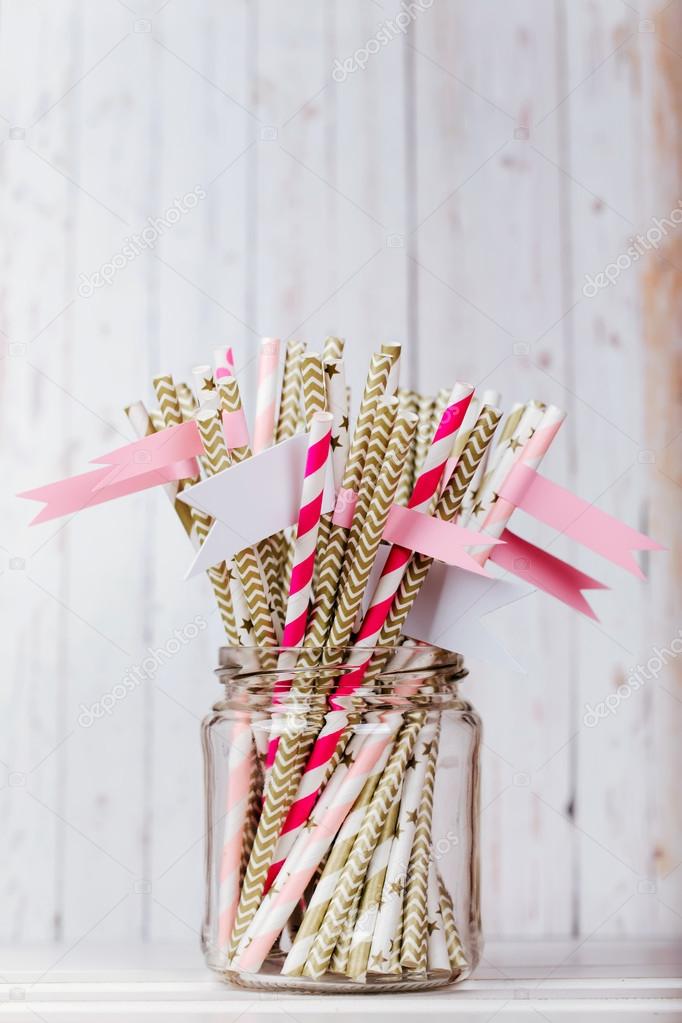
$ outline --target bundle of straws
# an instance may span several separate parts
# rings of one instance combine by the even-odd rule
[[[140,437],[194,418],[202,439],[201,469],[208,477],[304,430],[309,434],[298,526],[269,537],[208,570],[229,645],[256,648],[260,659],[279,671],[270,734],[261,749],[247,723],[234,735],[228,768],[235,779],[225,820],[224,850],[233,850],[220,869],[220,943],[228,971],[257,973],[284,931],[290,946],[282,967],[283,976],[317,979],[330,972],[364,983],[369,975],[421,975],[440,970],[456,975],[466,964],[450,894],[436,868],[432,848],[433,793],[439,742],[439,725],[419,709],[384,714],[376,729],[353,729],[352,695],[369,691],[406,640],[402,628],[433,561],[429,557],[392,544],[372,592],[366,593],[391,506],[395,503],[500,538],[514,507],[497,493],[520,461],[536,470],[565,416],[558,408],[533,401],[513,406],[503,419],[495,391],[474,398],[473,387],[461,382],[431,398],[399,387],[400,345],[385,344],[373,356],[352,432],[341,339],[329,337],[320,356],[296,340],[286,343],[280,384],[280,341],[264,338],[260,349],[255,419],[251,444],[230,348],[215,352],[215,365],[193,370],[193,388],[166,375],[153,379],[159,409],[148,413],[141,401],[125,410]],[[211,518],[176,499],[197,477],[165,487],[186,531],[197,548],[209,533]],[[325,710],[306,723],[285,712],[288,701],[300,704],[312,691]],[[334,515],[320,513],[328,463],[337,495]],[[255,773],[238,769],[255,757],[263,763],[264,791],[253,793]],[[470,552],[483,566],[493,545]],[[443,926],[429,926],[437,914]]]

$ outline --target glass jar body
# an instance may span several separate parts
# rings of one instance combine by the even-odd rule
[[[237,985],[260,989],[290,989],[323,993],[413,990],[440,986],[467,978],[481,955],[478,832],[480,721],[470,704],[460,697],[456,680],[463,674],[461,663],[431,666],[423,654],[414,665],[396,670],[394,665],[351,694],[340,688],[331,687],[317,669],[300,685],[295,671],[288,671],[285,689],[280,672],[228,672],[224,696],[203,723],[207,823],[205,915],[202,936],[207,964]]]

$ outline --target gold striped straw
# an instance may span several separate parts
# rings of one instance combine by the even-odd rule
[[[257,548],[248,547],[234,555],[234,561],[243,589],[250,617],[249,622],[259,647],[274,647],[279,644],[270,603],[267,585],[262,564]],[[219,395],[222,411],[233,412],[243,411],[238,383],[235,377],[221,378],[219,385]],[[230,461],[236,464],[250,458],[252,453],[249,444],[230,449]]]

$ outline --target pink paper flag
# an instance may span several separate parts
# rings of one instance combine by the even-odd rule
[[[505,484],[500,489],[500,496],[539,520],[558,530],[639,578],[644,578],[644,574],[632,555],[632,550],[663,550],[662,546],[564,488],[548,480],[525,465],[518,464]]]
[[[490,559],[500,567],[594,620],[598,620],[597,616],[581,592],[583,590],[610,589],[608,587],[568,564],[507,530],[502,533],[503,545],[493,549]]]
[[[452,566],[457,566],[477,574],[486,575],[485,571],[465,549],[472,546],[498,544],[504,541],[491,538],[484,534],[467,529],[406,507],[394,504],[391,509],[383,533],[383,539],[391,543],[428,556]]]

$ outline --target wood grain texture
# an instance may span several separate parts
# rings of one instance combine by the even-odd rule
[[[545,472],[634,525],[650,530],[671,552],[647,558],[650,583],[639,582],[525,520],[518,529],[615,587],[593,599],[602,623],[582,621],[536,594],[499,613],[491,627],[527,665],[527,676],[512,679],[476,663],[466,689],[486,721],[482,818],[484,919],[488,935],[672,935],[680,932],[682,859],[679,798],[681,662],[673,660],[593,729],[585,724],[585,707],[603,700],[680,629],[679,574],[681,227],[674,227],[592,298],[583,287],[680,201],[681,4],[522,0],[513,3],[436,0],[352,73],[332,75],[402,9],[398,2],[219,0],[101,4],[25,2],[0,6],[0,224],[6,245],[0,291],[2,449],[6,468],[0,585],[6,679],[0,735],[4,941],[175,940],[197,935],[202,895],[202,785],[198,725],[218,694],[211,675],[221,628],[206,580],[182,581],[190,549],[161,494],[146,495],[29,530],[30,509],[13,493],[74,471],[130,435],[120,407],[150,393],[150,376],[167,370],[182,380],[220,344],[234,344],[240,385],[253,414],[254,357],[260,335],[298,336],[315,350],[328,333],[347,337],[348,376],[357,402],[369,352],[388,339],[404,343],[402,385],[435,391],[458,378],[503,391],[505,404],[537,395],[570,411]],[[127,242],[197,188],[205,195],[101,287],[82,288]],[[85,728],[78,718],[151,655],[161,662],[102,718]],[[176,640],[198,614],[206,625],[190,643]]]

